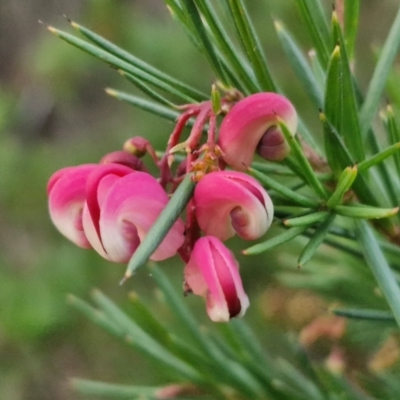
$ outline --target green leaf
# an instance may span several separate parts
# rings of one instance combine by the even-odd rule
[[[268,188],[275,190],[276,192],[280,194],[284,197],[292,201],[300,206],[311,208],[315,208],[319,206],[319,202],[318,201],[297,193],[291,190],[287,187],[277,182],[265,174],[261,173],[254,169],[251,168],[247,171],[256,178],[264,185]]]
[[[327,67],[330,50],[330,35],[326,19],[323,14],[321,3],[319,0],[295,0],[304,24],[305,29],[307,29],[316,51],[318,59],[324,69]]]
[[[360,112],[360,117],[361,135],[365,138],[370,128],[371,123],[375,115],[391,68],[398,51],[400,44],[400,7],[396,16],[382,50],[371,80],[370,81],[366,97]]]
[[[82,394],[86,395],[106,397],[116,399],[123,399],[132,400],[137,398],[156,399],[156,393],[161,387],[134,386],[114,384],[93,381],[81,379],[73,379],[71,382],[72,389]]]
[[[354,58],[354,50],[359,22],[360,0],[345,0],[344,5],[344,28],[346,46],[350,61]]]
[[[152,89],[141,80],[132,75],[120,70],[120,74],[124,77],[130,82],[132,83],[144,93],[154,100],[168,107],[174,108],[176,105]]]
[[[186,305],[182,298],[173,287],[162,270],[153,264],[151,268],[153,276],[157,282],[164,295],[166,300],[182,326],[192,338],[194,342],[212,361],[214,370],[218,371],[219,378],[242,391],[253,398],[254,396],[258,397],[262,391],[258,383],[240,364],[233,360],[226,357],[217,346],[213,345],[212,341],[204,333],[199,327],[198,321],[193,316],[193,315]]]
[[[334,309],[330,310],[333,314],[351,319],[366,320],[377,321],[375,322],[382,321],[395,321],[393,314],[389,311],[374,310],[366,309]]]
[[[338,22],[336,13],[334,11],[332,20],[333,30],[337,32],[337,34],[340,46],[340,56],[341,60],[340,64],[341,70],[340,74],[342,78],[340,82],[342,86],[340,87],[342,100],[342,113],[339,117],[340,121],[336,127],[343,138],[350,152],[356,161],[362,162],[365,158],[363,143],[361,135],[358,114],[358,101],[356,95],[354,84],[354,79],[352,74],[344,40],[339,22]]]
[[[329,230],[335,219],[336,215],[332,213],[327,216],[322,224],[318,228],[310,240],[307,244],[303,249],[299,257],[298,262],[298,266],[301,267],[305,265],[309,261],[310,261],[313,256],[318,248],[324,240]]]
[[[180,92],[184,93],[188,96],[199,101],[207,99],[207,95],[206,95],[175,78],[174,78],[136,57],[107,40],[81,25],[77,24],[76,22],[70,21],[71,26],[77,30],[87,38],[105,51],[125,61],[133,66],[138,68],[178,89]]]
[[[103,312],[93,307],[86,302],[80,299],[73,295],[68,295],[67,300],[68,304],[69,304],[82,313],[91,321],[109,333],[117,337],[124,338],[124,330],[120,328],[117,324],[113,323]]]
[[[207,58],[214,71],[220,80],[226,84],[228,83],[226,80],[226,75],[222,67],[219,59],[215,51],[214,47],[209,38],[206,30],[204,26],[199,13],[195,4],[192,0],[181,0],[182,9],[185,15],[191,26],[191,31],[194,32],[197,38],[201,45],[203,52]]]
[[[340,130],[341,122],[340,117],[343,113],[342,111],[343,103],[341,87],[342,87],[342,73],[340,51],[340,47],[336,46],[330,58],[327,71],[326,83],[323,121],[324,125],[324,135],[325,151],[328,162],[333,172],[337,175],[348,165],[343,166],[342,164],[345,157],[342,149],[338,155],[336,144],[337,144],[337,140],[333,135],[333,131],[326,123],[328,120],[340,135]],[[346,152],[347,154],[348,150],[345,145]]]
[[[252,71],[250,71],[248,67],[241,58],[238,51],[236,51],[235,46],[230,39],[219,19],[214,9],[209,0],[196,0],[196,4],[204,17],[214,37],[215,42],[218,46],[226,61],[231,67],[238,79],[242,82],[246,92],[251,93],[259,91],[259,86],[253,75]]]
[[[309,184],[320,197],[326,199],[329,197],[327,192],[318,179],[311,165],[307,159],[302,149],[296,139],[291,134],[283,120],[278,120],[278,124],[283,135],[291,150],[292,155],[297,162],[300,168],[301,173]]]
[[[277,91],[274,82],[268,69],[266,61],[262,51],[262,48],[243,2],[243,0],[229,0],[230,9],[239,38],[251,64],[261,89],[265,91]]]
[[[369,158],[358,164],[358,169],[360,172],[368,169],[372,167],[377,165],[385,160],[389,157],[393,155],[396,157],[396,156],[400,156],[399,152],[400,148],[400,142],[398,142],[390,146],[373,156]],[[400,168],[400,163],[399,166]]]
[[[386,113],[382,115],[388,135],[389,142],[393,145],[397,145],[400,141],[400,130],[398,126],[394,114],[393,109],[389,104],[386,109]],[[396,170],[397,176],[400,177],[400,152],[396,152],[394,155],[394,159]]]
[[[336,206],[341,203],[343,198],[345,194],[351,187],[353,183],[357,176],[358,171],[356,166],[352,166],[354,167],[349,167],[345,168],[339,177],[337,185],[334,192],[328,200],[327,205],[328,208],[332,208]]]
[[[105,51],[100,48],[78,38],[68,33],[49,26],[48,30],[68,43],[105,62],[116,68],[131,74],[136,77],[161,89],[179,96],[183,100],[190,103],[195,102],[197,100],[189,96],[179,90],[173,85],[153,76],[146,72],[124,61]]]
[[[109,88],[106,88],[105,90],[107,94],[121,101],[124,101],[136,107],[149,112],[156,115],[168,120],[175,122],[180,113],[177,111],[172,110],[166,107],[160,105],[151,101],[149,101],[137,96]]]
[[[356,221],[355,225],[357,232],[357,236],[366,261],[375,277],[376,280],[391,309],[398,326],[400,326],[400,290],[397,282],[384,256],[370,227],[366,221]]]
[[[303,216],[286,219],[283,222],[285,226],[292,227],[309,226],[315,223],[325,220],[328,215],[328,211],[316,211],[318,212],[311,213]]]
[[[285,53],[293,69],[309,96],[312,100],[317,108],[322,108],[323,104],[323,95],[321,90],[312,71],[295,40],[290,35],[280,21],[275,21],[275,27]]]
[[[185,208],[192,196],[194,190],[195,184],[192,180],[191,174],[187,174],[183,181],[182,181],[164,209],[146,235],[141,243],[132,256],[128,264],[126,272],[122,283],[130,277],[131,277],[134,272],[145,263],[157,248],[173,225]]]
[[[287,230],[281,234],[276,236],[261,243],[252,246],[242,251],[243,254],[248,255],[254,255],[262,253],[272,249],[281,245],[291,240],[300,235],[308,229],[308,226],[302,226],[298,227],[294,227]]]
[[[93,291],[93,299],[109,318],[111,320],[125,332],[126,341],[139,350],[151,357],[156,361],[163,364],[169,369],[176,371],[181,376],[198,383],[202,382],[202,379],[197,372],[190,366],[177,358],[172,354],[163,346],[148,334],[138,325],[131,319],[117,306],[103,294],[99,290]]]
[[[345,206],[340,205],[334,207],[334,211],[338,214],[344,216],[354,218],[369,219],[373,219],[388,218],[397,214],[399,210],[399,207],[391,208],[383,208],[367,206],[363,205],[351,206]]]

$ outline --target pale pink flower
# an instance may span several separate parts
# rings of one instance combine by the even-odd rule
[[[242,238],[246,240],[253,240],[262,236],[267,230],[271,224],[273,219],[273,204],[266,190],[253,178],[241,172],[227,170],[223,171],[213,172],[208,174],[200,180],[195,189],[194,198],[196,209],[196,216],[201,230],[207,235],[215,236],[224,241],[232,236],[236,233]]]
[[[58,230],[71,241],[80,247],[87,248],[92,248],[84,231],[82,223],[82,212],[84,207],[86,196],[85,191],[87,179],[90,173],[99,166],[96,164],[86,164],[81,166],[63,168],[52,175],[47,186],[47,190],[49,201],[49,210],[52,221]]]
[[[206,298],[206,304],[207,312],[211,320],[215,322],[227,322],[233,317],[242,317],[249,305],[248,297],[244,291],[238,268],[238,264],[232,253],[228,250],[220,240],[211,236],[206,236],[199,239],[195,244],[189,261],[185,268],[184,272],[186,284],[193,293]]]
[[[279,161],[285,158],[289,152],[289,147],[279,129],[278,124],[279,119],[284,121],[292,135],[296,134],[297,124],[297,114],[293,106],[289,100],[283,96],[272,92],[265,92],[251,95],[237,102],[230,110],[223,120],[219,132],[218,144],[223,152],[223,158],[226,163],[233,168],[240,171],[245,171],[250,165],[252,161],[254,153],[258,151],[260,155],[269,160],[274,161]]]

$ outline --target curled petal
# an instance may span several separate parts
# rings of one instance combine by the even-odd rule
[[[249,305],[249,301],[242,284],[238,268],[238,264],[232,253],[227,249],[221,241],[214,237],[210,236],[206,236],[201,238],[196,242],[189,261],[184,270],[186,284],[194,294],[202,296],[206,299],[207,312],[211,320],[215,322],[227,322],[233,317],[242,317]]]
[[[215,236],[221,240],[225,240],[231,237],[236,233],[242,238],[246,240],[253,240],[258,238],[264,234],[272,223],[273,215],[273,204],[268,194],[262,186],[253,178],[243,173],[235,171],[219,171],[208,174],[197,184],[194,195],[196,207],[196,216],[201,230],[207,235]]]
[[[130,258],[162,210],[168,202],[168,196],[158,182],[150,174],[131,170],[130,173],[120,176],[104,174],[101,179],[97,181],[97,191],[99,210],[97,224],[97,229],[88,207],[84,210],[83,219],[85,231],[93,247],[103,256],[111,261],[123,263],[128,262]],[[178,220],[173,226],[151,258],[153,260],[162,260],[173,256],[184,241],[183,231],[184,227],[182,220]]]
[[[220,129],[218,143],[223,153],[224,161],[233,168],[240,171],[245,171],[250,165],[258,146],[261,146],[261,154],[266,154],[270,160],[280,160],[286,156],[288,151],[287,145],[281,141],[285,140],[277,127],[271,131],[270,127],[276,127],[279,119],[282,119],[286,124],[290,132],[294,135],[297,128],[297,114],[291,102],[283,96],[272,92],[265,92],[251,95],[243,99],[234,105],[223,120]],[[261,141],[266,134],[263,144]],[[278,144],[277,148],[273,149]]]
[[[47,189],[49,200],[49,210],[51,218],[54,224],[61,233],[77,245],[84,248],[92,248],[84,231],[82,223],[82,212],[85,202],[85,193],[86,183],[89,176],[97,167],[95,163],[72,167],[68,167],[60,170],[53,174],[48,183]]]

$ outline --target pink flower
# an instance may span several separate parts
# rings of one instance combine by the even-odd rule
[[[207,312],[211,320],[215,322],[227,322],[233,317],[242,317],[249,305],[248,297],[244,291],[239,273],[238,264],[233,255],[224,245],[219,239],[211,236],[206,236],[201,238],[196,242],[189,261],[185,268],[184,274],[187,285],[194,294],[204,297],[206,301]]]
[[[241,172],[227,170],[210,173],[203,177],[197,185],[195,190],[194,197],[196,208],[196,216],[201,230],[207,235],[215,236],[223,241],[231,237],[236,233],[242,238],[248,240],[253,240],[258,238],[264,234],[272,223],[273,215],[273,204],[268,194],[262,186],[253,178]]]
[[[228,165],[237,170],[242,171],[246,170],[251,164],[256,149],[260,155],[265,158],[272,161],[279,161],[285,158],[289,152],[289,148],[278,126],[278,120],[281,119],[285,122],[290,132],[294,135],[297,128],[297,114],[293,106],[288,99],[281,95],[270,92],[252,94],[234,105],[223,120],[219,132],[219,136],[218,143],[223,153],[224,160]]]
[[[87,248],[92,248],[84,231],[82,223],[82,213],[85,202],[85,191],[87,179],[90,173],[99,166],[95,164],[87,164],[76,167],[68,167],[60,170],[53,174],[48,183],[47,190],[49,201],[49,210],[52,221],[58,230],[71,241],[80,247]]]
[[[48,187],[50,215],[57,228],[72,241],[82,247],[93,248],[105,258],[111,261],[123,263],[128,262],[130,258],[168,201],[168,196],[155,178],[144,172],[135,171],[124,165],[111,163],[103,165],[88,165],[66,168],[56,173],[51,177]],[[182,221],[178,220],[168,233],[158,248],[151,257],[152,260],[162,260],[173,256],[184,241],[184,226]]]

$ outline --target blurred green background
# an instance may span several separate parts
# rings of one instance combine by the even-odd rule
[[[91,288],[98,287],[129,312],[127,293],[133,290],[141,294],[164,319],[169,317],[154,295],[155,285],[145,268],[122,288],[118,284],[125,267],[106,262],[93,252],[79,249],[65,240],[53,227],[47,213],[46,185],[51,173],[65,166],[98,161],[105,153],[119,149],[127,138],[138,134],[150,138],[156,148],[162,149],[173,125],[108,97],[102,89],[109,87],[135,92],[114,70],[56,38],[45,29],[47,24],[70,31],[64,15],[84,25],[159,68],[207,92],[214,77],[204,59],[196,51],[179,26],[171,19],[162,0],[57,0],[31,0],[27,2],[0,0],[0,345],[0,399],[24,400],[77,399],[78,395],[68,389],[68,379],[75,376],[118,383],[168,383],[165,373],[114,340],[68,306],[65,299],[68,292],[87,299]],[[261,338],[278,346],[280,331],[297,331],[325,311],[327,303],[308,292],[283,290],[274,279],[273,272],[283,267],[295,268],[295,259],[290,253],[298,254],[298,248],[292,244],[283,252],[277,250],[267,261],[264,257],[241,260],[244,283],[252,301],[248,316]],[[314,131],[319,133],[318,110],[313,109],[284,59],[275,34],[271,17],[281,19],[307,51],[308,42],[292,1],[255,0],[248,3],[274,74]],[[362,5],[361,26],[357,46],[357,72],[365,88],[373,68],[373,46],[382,44],[398,4],[396,0],[363,0]],[[174,259],[163,266],[179,291],[183,264]],[[201,321],[209,326],[201,299],[189,298],[184,300],[192,304]],[[327,266],[341,263],[337,252],[332,260],[327,252],[323,261]],[[245,247],[240,241],[233,241],[230,246],[237,252]],[[328,13],[332,1],[324,1]]]

